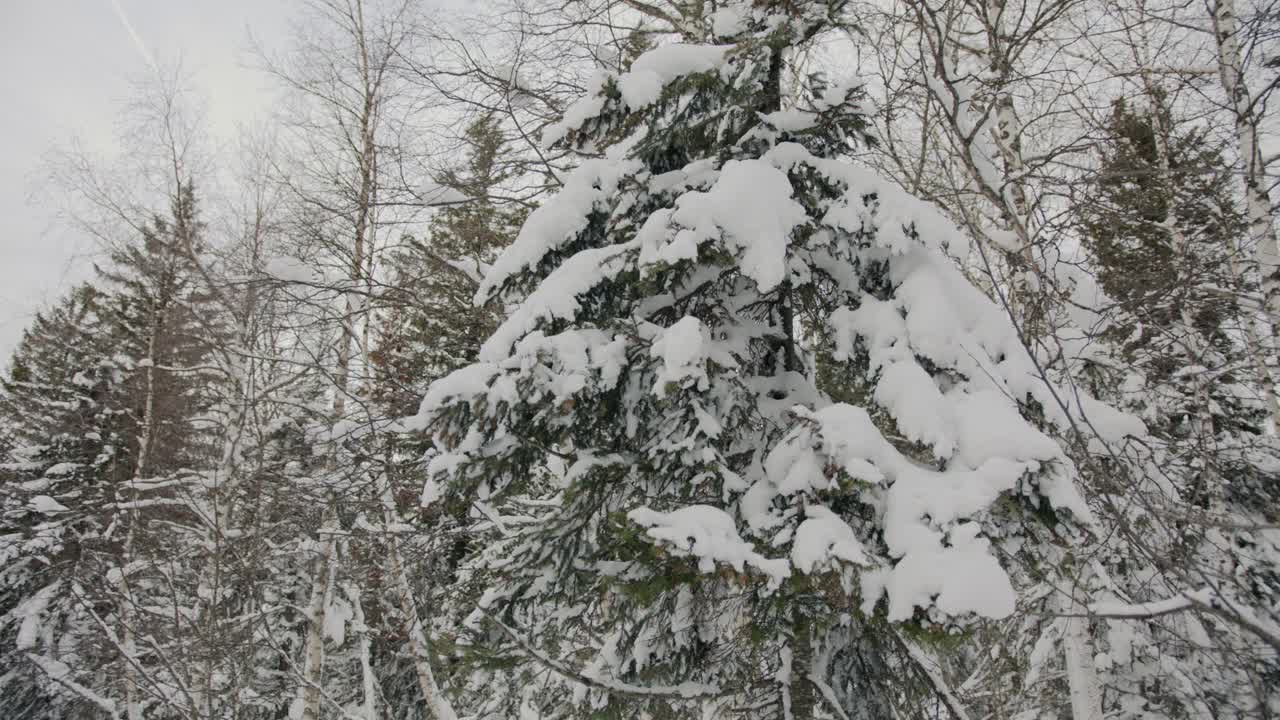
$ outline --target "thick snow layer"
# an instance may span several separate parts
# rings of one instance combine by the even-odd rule
[[[686,316],[661,333],[651,346],[651,354],[662,359],[663,364],[654,384],[654,392],[662,396],[668,383],[682,384],[686,378],[693,378],[702,388],[707,384],[706,363],[706,346],[710,345],[710,338],[707,330],[697,318]]]
[[[634,61],[629,70],[618,78],[617,85],[627,106],[633,109],[640,109],[651,104],[657,100],[665,86],[675,80],[686,75],[718,69],[724,64],[726,53],[733,45],[717,46],[682,44],[668,44],[646,52]]]
[[[58,477],[70,475],[83,466],[82,464],[70,462],[61,462],[53,465],[44,471],[45,476],[50,477]]]
[[[1023,475],[1039,466],[1034,462],[1022,463],[1003,458],[989,458],[978,469],[937,472],[920,466],[889,445],[864,409],[845,404],[835,404],[817,411],[794,409],[802,424],[771,452],[766,462],[766,476],[745,495],[741,507],[751,527],[761,529],[777,525],[780,518],[772,517],[774,497],[824,490],[834,483],[833,466],[866,483],[884,485],[883,535],[893,566],[875,575],[889,594],[890,620],[910,618],[914,608],[934,606],[953,614],[973,613],[990,618],[1005,617],[1012,609],[1013,591],[1008,577],[988,551],[988,542],[975,536],[980,526],[965,520],[982,512],[1002,493],[1012,490]],[[830,557],[861,565],[871,564],[851,530],[826,509],[811,503],[806,510],[809,519],[800,525],[793,554],[798,569],[808,572]],[[810,525],[817,518],[827,522]]]
[[[486,391],[491,380],[498,374],[499,370],[495,365],[478,363],[460,368],[439,381],[432,383],[420,404],[422,408],[429,409],[437,407],[456,397],[466,398]]]
[[[950,469],[976,469],[992,458],[1068,464],[1057,444],[1022,417],[1017,399],[1036,399],[1050,422],[1065,430],[1083,417],[1096,418],[1095,426],[1105,440],[1115,440],[1145,431],[1140,421],[1081,395],[1068,395],[1051,387],[1043,379],[1003,311],[969,284],[942,254],[919,246],[890,255],[890,275],[898,290],[889,302],[865,296],[858,307],[837,309],[831,317],[837,359],[850,357],[861,348],[868,354],[872,374],[879,376],[874,398],[888,410],[907,439],[930,446],[938,458],[951,461]],[[1087,523],[1092,515],[1066,472],[1048,472],[1040,477],[1040,490],[1057,508],[1068,509]],[[920,363],[921,358],[948,372],[943,386],[931,378]],[[1076,397],[1065,413],[1059,401],[1065,397]]]
[[[691,260],[697,257],[698,243],[700,239],[694,232],[687,230],[672,233],[671,222],[673,210],[664,209],[653,212],[646,220],[637,234],[640,247],[639,263],[643,267],[664,263],[673,264],[682,260]]]
[[[793,541],[791,561],[800,572],[810,573],[831,565],[833,559],[861,566],[868,566],[873,563],[867,555],[861,542],[850,526],[828,509],[818,505],[811,505],[805,508],[807,517],[798,527]]]
[[[786,175],[768,162],[757,160],[733,161],[726,163],[712,188],[706,192],[689,192],[680,197],[671,221],[694,232],[699,239],[715,238],[722,232],[727,245],[738,252],[738,261],[743,273],[756,281],[761,292],[768,292],[780,284],[786,273],[786,251],[795,228],[806,220],[804,208],[794,200],[791,184]]]
[[[786,560],[768,559],[758,554],[751,544],[742,539],[731,516],[722,510],[708,505],[690,505],[664,514],[644,507],[630,511],[627,516],[631,521],[648,528],[647,535],[678,551],[698,558],[699,568],[704,573],[713,572],[717,563],[727,563],[740,573],[749,565],[764,573],[775,586],[790,575],[790,566]]]
[[[945,535],[942,529],[961,519],[975,515],[984,510],[1003,493],[1014,488],[1019,478],[1033,467],[1003,459],[992,459],[978,469],[940,473],[913,466],[907,462],[901,462],[895,472],[897,476],[889,490],[886,507],[884,538],[891,555],[900,557],[921,549],[929,550],[939,545]]]
[[[956,414],[928,373],[914,360],[888,363],[883,367],[873,397],[877,402],[890,409],[901,433],[909,440],[931,446],[938,457],[943,459],[951,457],[957,445],[957,433],[964,429],[956,426]]]
[[[711,16],[712,30],[714,35],[718,37],[731,37],[742,32],[747,28],[749,19],[749,11],[744,7],[732,5],[715,11]]]
[[[831,203],[821,219],[823,224],[849,233],[872,234],[876,245],[896,255],[915,249],[936,250],[960,238],[955,225],[930,204],[905,194],[898,188],[872,172],[840,160],[819,158],[797,143],[783,142],[768,150],[763,159],[783,171],[788,171],[802,164],[812,168],[831,181],[844,185],[849,191]],[[892,202],[882,202],[880,198],[893,198]],[[869,196],[877,199],[868,203]]]
[[[496,290],[514,275],[537,265],[547,253],[558,249],[587,227],[590,215],[594,212],[608,212],[607,202],[615,196],[619,179],[628,172],[638,170],[639,164],[608,159],[587,160],[571,173],[558,194],[530,214],[513,243],[498,258],[490,269],[476,295],[478,305],[490,299]]]
[[[710,331],[696,318],[686,315],[668,328],[659,328],[648,353],[662,360],[662,367],[658,371],[658,377],[654,379],[653,392],[659,395],[666,395],[668,383],[683,384],[691,377],[701,390],[707,388],[707,361],[712,360],[728,369],[736,365],[732,356],[710,338]]]
[[[1056,443],[1025,420],[1009,397],[994,389],[985,388],[968,392],[950,392],[946,397],[955,421],[958,437],[957,460],[966,468],[978,468],[995,459],[1026,460],[1055,460],[1062,455]]]
[[[762,116],[763,120],[778,130],[791,133],[799,132],[811,128],[818,118],[817,113],[798,109],[790,109],[772,112]]]
[[[19,486],[24,492],[37,492],[46,490],[51,486],[53,481],[46,476],[33,480],[20,483]],[[11,467],[18,469],[22,468],[20,464],[6,464],[0,466],[0,468],[7,469]]]
[[[1015,610],[1016,597],[1008,576],[990,552],[988,540],[977,537],[978,527],[976,523],[963,523],[950,533],[950,545],[933,547],[906,555],[891,571],[887,588],[889,599],[887,618],[890,622],[911,619],[916,607],[927,608],[931,603],[948,615],[961,616],[970,613],[989,618],[1004,618]]]
[[[1086,395],[1078,393],[1072,395],[1073,409],[1077,411],[1080,422],[1105,442],[1116,442],[1126,437],[1139,437],[1147,434],[1147,428],[1141,419],[1131,414],[1122,411]]]
[[[502,324],[484,344],[480,351],[480,360],[492,362],[505,358],[516,341],[538,328],[542,322],[558,318],[569,319],[574,317],[579,308],[578,296],[624,268],[627,252],[638,246],[633,242],[583,250],[564,261]]]
[[[35,647],[42,633],[43,616],[50,602],[60,589],[61,583],[56,581],[42,589],[22,603],[13,614],[22,621],[19,630],[16,642],[17,648],[21,650],[28,650]]]
[[[44,514],[54,514],[66,512],[69,509],[51,497],[46,495],[38,495],[31,498],[28,504],[34,511]]]

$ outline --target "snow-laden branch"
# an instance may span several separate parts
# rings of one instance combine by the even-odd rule
[[[687,682],[672,686],[639,686],[608,678],[604,678],[574,670],[536,650],[514,630],[499,620],[485,608],[481,607],[479,611],[520,647],[521,651],[532,659],[565,678],[591,688],[613,693],[638,697],[692,700],[692,699],[721,697],[732,692],[713,685],[699,683]]]
[[[969,716],[963,706],[939,671],[937,662],[921,649],[917,644],[906,637],[901,637],[902,641],[909,655],[917,666],[928,678],[956,720],[969,720]]]
[[[1093,615],[1106,618],[1123,619],[1141,619],[1152,618],[1170,614],[1194,607],[1193,601],[1186,595],[1180,595],[1165,600],[1141,603],[1105,602],[1089,604],[1089,612]]]
[[[44,657],[35,653],[28,653],[27,657],[52,680],[100,708],[114,720],[119,720],[120,716],[119,711],[115,702],[70,679],[71,670],[65,663]]]
[[[816,687],[829,708],[835,713],[840,720],[852,720],[840,705],[832,687],[821,679],[815,672],[808,675],[808,680]]]
[[[1192,609],[1208,612],[1224,618],[1246,629],[1275,650],[1280,652],[1280,628],[1275,623],[1258,618],[1248,609],[1232,602],[1222,594],[1208,587],[1199,590],[1186,592],[1165,600],[1143,603],[1132,603],[1113,602],[1095,603],[1088,606],[1089,612],[1097,617],[1123,619],[1147,619]]]

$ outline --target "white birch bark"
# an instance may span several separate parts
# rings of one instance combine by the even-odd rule
[[[1101,688],[1097,676],[1091,639],[1088,628],[1087,605],[1080,600],[1081,590],[1077,587],[1072,587],[1070,596],[1064,602],[1066,614],[1063,641],[1063,648],[1073,720],[1103,720]]]
[[[378,693],[376,676],[372,668],[371,642],[363,608],[360,589],[351,583],[345,583],[344,589],[353,609],[353,630],[359,639],[360,660],[362,679],[362,714],[365,720],[377,720],[377,703]]]
[[[1218,57],[1218,75],[1231,110],[1241,165],[1250,243],[1260,274],[1264,311],[1270,326],[1265,333],[1258,333],[1254,327],[1249,328],[1251,336],[1260,334],[1268,340],[1267,347],[1258,350],[1261,380],[1265,385],[1272,417],[1270,432],[1274,433],[1280,422],[1280,405],[1275,392],[1276,379],[1269,367],[1276,329],[1280,327],[1280,249],[1274,224],[1264,162],[1259,144],[1259,126],[1258,99],[1251,94],[1245,79],[1240,35],[1242,30],[1235,0],[1215,0],[1210,9]]]
[[[1255,246],[1263,282],[1263,290],[1266,307],[1273,324],[1280,324],[1280,260],[1265,174],[1265,168],[1259,143],[1259,117],[1255,98],[1251,95],[1244,76],[1244,65],[1240,40],[1241,28],[1235,0],[1215,0],[1212,17],[1218,51],[1219,77],[1234,116],[1235,132],[1241,158],[1250,233]]]
[[[126,717],[130,720],[142,720],[139,692],[139,680],[136,666],[137,652],[134,627],[135,621],[132,604],[132,597],[126,575],[126,571],[134,539],[134,529],[131,522],[124,548],[124,561],[119,569],[115,585],[121,601],[120,613],[122,626],[121,639],[121,651],[125,656],[124,668]]]
[[[405,620],[411,655],[424,699],[435,720],[457,720],[457,714],[441,690],[432,671],[428,639],[421,620],[400,549],[398,537],[393,533],[387,533],[388,558]],[[384,474],[379,477],[384,508],[384,524],[388,529],[393,527],[396,516],[394,502],[388,480]]]
[[[323,698],[322,689],[325,654],[324,641],[324,614],[333,590],[336,574],[335,558],[336,544],[333,534],[322,530],[319,551],[313,563],[311,592],[307,612],[307,626],[304,648],[302,679],[298,692],[299,710],[294,720],[320,720],[320,705]],[[329,522],[324,529],[331,529]]]

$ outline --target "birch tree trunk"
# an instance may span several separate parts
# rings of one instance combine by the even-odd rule
[[[405,631],[409,638],[410,650],[422,694],[426,704],[435,720],[457,720],[457,714],[439,687],[431,666],[430,650],[426,633],[420,618],[413,591],[400,550],[399,539],[394,532],[387,532],[387,553],[406,625]],[[389,531],[394,526],[396,519],[394,500],[386,474],[379,476],[384,512],[384,524]]]
[[[1266,347],[1258,350],[1261,380],[1266,386],[1266,394],[1272,417],[1270,430],[1273,434],[1280,425],[1280,405],[1275,392],[1276,378],[1270,370],[1276,329],[1280,327],[1280,255],[1266,176],[1266,168],[1259,143],[1259,98],[1252,95],[1245,80],[1245,70],[1240,39],[1242,30],[1235,0],[1215,0],[1211,7],[1211,17],[1218,58],[1218,75],[1231,110],[1242,170],[1242,177],[1251,248],[1258,267],[1264,311],[1270,326],[1264,333],[1258,333],[1250,326],[1250,335],[1260,334],[1268,340]]]
[[[343,586],[353,608],[353,628],[359,639],[363,703],[362,712],[365,720],[377,720],[377,700],[378,696],[377,681],[372,665],[371,641],[366,623],[360,589],[352,583],[348,583]]]
[[[132,597],[126,575],[134,539],[134,528],[131,522],[126,538],[122,566],[118,570],[119,575],[116,580],[116,589],[120,596],[121,607],[120,612],[122,626],[121,639],[121,651],[125,656],[124,670],[126,713],[127,720],[143,720],[139,696],[139,683],[137,667],[137,652],[134,626],[136,621],[132,606]]]
[[[293,148],[301,162],[280,178],[294,195],[301,230],[313,259],[334,263],[339,275],[315,318],[330,345],[316,354],[332,358],[327,372],[331,379],[330,456],[325,470],[326,482],[342,484],[347,461],[339,431],[361,410],[353,407],[365,388],[363,372],[368,368],[371,310],[369,296],[374,293],[379,251],[379,206],[384,173],[380,168],[380,132],[387,104],[392,98],[390,66],[412,26],[410,0],[398,0],[380,8],[377,17],[366,18],[365,0],[315,0],[311,5],[319,35],[298,37],[300,49],[288,65],[267,61],[272,73],[294,92],[299,104],[295,128],[301,141]],[[313,620],[309,629],[301,682],[304,716],[310,720],[319,712],[320,695],[315,691],[325,674],[322,631]],[[333,552],[332,540],[320,540],[326,550],[314,568],[312,607],[330,592],[318,586],[340,560]],[[336,487],[327,491],[324,502],[333,505],[341,493],[362,489]],[[337,515],[332,506],[326,512],[337,530]]]
[[[1103,720],[1101,689],[1095,668],[1092,641],[1088,630],[1087,605],[1082,600],[1082,591],[1078,582],[1069,588],[1070,596],[1064,599],[1063,606],[1067,616],[1063,636],[1063,648],[1073,720]]]
[[[336,573],[335,559],[336,541],[332,532],[325,532],[333,529],[330,521],[321,532],[320,549],[312,565],[312,583],[309,602],[306,613],[307,621],[302,674],[302,683],[299,690],[300,711],[293,716],[300,720],[320,720],[320,704],[323,698],[322,691],[324,664],[324,614],[333,590]]]

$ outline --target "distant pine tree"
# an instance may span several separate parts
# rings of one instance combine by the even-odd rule
[[[1153,107],[1135,109],[1122,98],[1115,103],[1102,147],[1094,193],[1078,206],[1081,234],[1102,288],[1117,305],[1109,315],[1111,338],[1123,349],[1125,365],[1141,373],[1144,389],[1129,400],[1144,405],[1144,415],[1156,433],[1169,437],[1193,435],[1198,412],[1207,411],[1213,416],[1210,431],[1260,433],[1267,409],[1241,393],[1250,367],[1242,344],[1244,315],[1236,300],[1249,291],[1232,266],[1246,224],[1232,196],[1230,169],[1206,128],[1188,128],[1176,121],[1160,96]],[[1208,407],[1204,397],[1194,397],[1194,374],[1210,375],[1204,384],[1213,397]]]
[[[465,169],[447,172],[439,184],[450,191],[455,201],[436,210],[424,238],[405,236],[406,247],[389,259],[392,273],[385,320],[381,325],[374,360],[378,372],[374,391],[389,404],[389,411],[396,417],[414,413],[427,384],[475,360],[480,346],[497,325],[500,311],[491,305],[477,306],[472,301],[484,273],[502,250],[511,243],[528,211],[521,205],[497,200],[511,179],[500,170],[499,159],[505,148],[497,118],[490,115],[476,120],[466,129],[467,155]]]
[[[4,571],[13,606],[6,619],[17,636],[9,649],[26,660],[21,675],[77,708],[142,702],[144,690],[154,698],[157,678],[177,684],[188,669],[175,659],[197,648],[196,619],[182,613],[154,613],[154,609],[190,601],[174,595],[181,588],[195,592],[191,570],[200,554],[197,531],[201,521],[201,469],[209,464],[211,435],[202,425],[218,378],[205,360],[220,332],[198,282],[195,259],[202,242],[194,194],[188,185],[173,201],[170,218],[155,217],[137,240],[111,254],[111,263],[99,269],[96,285],[81,287],[29,329],[12,363],[0,409],[17,438],[5,483]],[[153,687],[124,689],[146,672]],[[137,637],[146,637],[152,647],[139,651]]]
[[[208,437],[196,431],[195,425],[210,402],[208,388],[220,378],[203,360],[222,333],[195,263],[205,248],[196,195],[191,184],[186,182],[172,202],[168,217],[157,215],[142,232],[138,242],[125,245],[111,254],[110,263],[98,268],[99,284],[103,289],[102,316],[116,342],[116,354],[127,362],[126,394],[130,401],[130,415],[139,428],[133,471],[143,477],[156,476],[208,462]]]
[[[1105,299],[1099,310],[1106,367],[1096,368],[1097,386],[1107,399],[1142,416],[1152,436],[1130,451],[1126,470],[1093,479],[1099,492],[1114,497],[1104,512],[1121,532],[1110,533],[1098,560],[1111,579],[1100,584],[1101,595],[1151,603],[1212,586],[1220,601],[1265,615],[1280,596],[1280,535],[1252,526],[1276,522],[1280,490],[1280,445],[1263,431],[1270,414],[1262,395],[1248,326],[1253,320],[1241,301],[1257,289],[1241,271],[1240,243],[1248,229],[1232,192],[1232,169],[1209,129],[1177,119],[1163,91],[1156,89],[1138,103],[1117,99],[1103,135],[1095,184],[1076,211],[1083,244]],[[1186,612],[1142,620],[1111,620],[1099,624],[1099,663],[1108,686],[1107,711],[1118,717],[1266,717],[1276,692],[1261,689],[1280,680],[1273,652],[1212,613]]]

